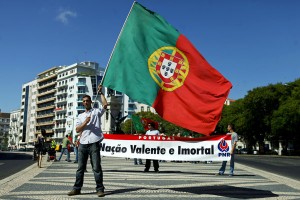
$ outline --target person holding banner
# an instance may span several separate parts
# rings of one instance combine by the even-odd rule
[[[155,125],[152,121],[151,123],[148,123],[148,127],[149,129],[146,133],[145,135],[160,135],[159,131],[154,129]],[[146,159],[146,162],[144,172],[149,172],[149,171],[151,164],[151,159]],[[159,172],[159,164],[158,160],[153,160],[153,164],[154,170],[155,172]]]
[[[230,163],[230,171],[229,176],[233,176],[234,166],[234,156],[237,143],[238,139],[238,135],[237,134],[234,130],[234,125],[232,124],[228,124],[227,130],[230,132],[226,134],[229,135],[231,135],[231,147],[232,145],[230,152],[231,156]],[[219,173],[216,174],[218,175],[224,175],[225,170],[227,162],[228,161],[223,161],[222,164],[221,168],[219,169]]]
[[[92,170],[93,171],[96,184],[96,191],[98,197],[105,197],[104,190],[105,188],[103,184],[103,173],[101,165],[100,150],[100,142],[104,139],[103,133],[101,129],[101,117],[105,112],[108,104],[104,95],[101,91],[102,89],[102,85],[98,85],[98,93],[100,93],[101,98],[102,108],[92,108],[92,101],[90,95],[85,95],[82,100],[86,111],[78,115],[76,126],[76,132],[78,133],[82,132],[79,141],[80,142],[78,150],[78,168],[76,172],[76,180],[74,185],[73,190],[68,193],[68,196],[78,195],[81,194],[81,189],[83,185],[84,180],[84,175],[88,158],[89,156],[91,160]]]

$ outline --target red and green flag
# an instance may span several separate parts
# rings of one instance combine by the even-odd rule
[[[141,120],[141,118],[137,115],[132,115],[131,118],[132,116],[132,121],[135,129],[137,132],[138,133],[143,133],[145,132],[144,125]]]
[[[230,82],[220,73],[210,65],[185,36],[180,33],[167,22],[162,17],[156,13],[147,9],[135,1],[120,34],[108,64],[103,81],[103,85],[114,90],[124,93],[134,100],[152,106],[161,117],[170,122],[187,129],[207,135],[213,132],[219,120],[224,103],[232,86]]]

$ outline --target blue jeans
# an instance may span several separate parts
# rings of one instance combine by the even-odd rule
[[[87,162],[89,156],[92,167],[96,184],[96,191],[100,191],[104,192],[103,177],[103,173],[101,165],[100,150],[100,144],[101,143],[97,142],[96,143],[88,144],[80,144],[78,150],[78,168],[76,172],[76,180],[73,189],[80,190],[82,188],[84,180],[84,171],[85,173]]]
[[[60,156],[58,160],[59,161],[60,161],[62,156],[66,151],[67,156],[67,160],[70,161],[70,154],[67,148],[62,148]]]
[[[75,146],[74,149],[75,157],[75,161],[78,162],[78,147]]]
[[[231,154],[230,165],[230,175],[233,175],[234,167],[234,154]],[[219,169],[219,173],[222,174],[224,174],[227,162],[228,161],[223,161],[222,164],[221,168]]]

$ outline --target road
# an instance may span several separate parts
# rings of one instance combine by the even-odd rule
[[[236,162],[246,165],[250,167],[256,168],[280,175],[300,181],[300,173],[298,173],[300,166],[300,157],[295,157],[263,155],[247,155],[238,154],[236,157]],[[1,180],[22,170],[33,164],[32,157],[31,153],[27,152],[0,152],[0,180]]]
[[[236,155],[236,162],[242,164],[252,167],[267,171],[272,173],[280,175],[300,181],[300,175],[299,171],[300,167],[300,157],[293,156],[287,157],[289,156],[264,155],[245,155],[240,154]]]
[[[26,168],[34,163],[34,162],[32,159],[32,154],[31,154],[28,152],[0,152],[0,180],[1,180],[14,174]]]

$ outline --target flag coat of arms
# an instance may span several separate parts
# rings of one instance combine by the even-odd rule
[[[119,36],[106,69],[102,84],[107,87],[126,94],[133,100],[152,106],[161,117],[170,122],[187,129],[207,135],[213,132],[220,118],[223,106],[232,85],[226,78],[210,65],[185,36],[180,33],[164,19],[156,13],[147,9],[135,1],[132,7]]]

